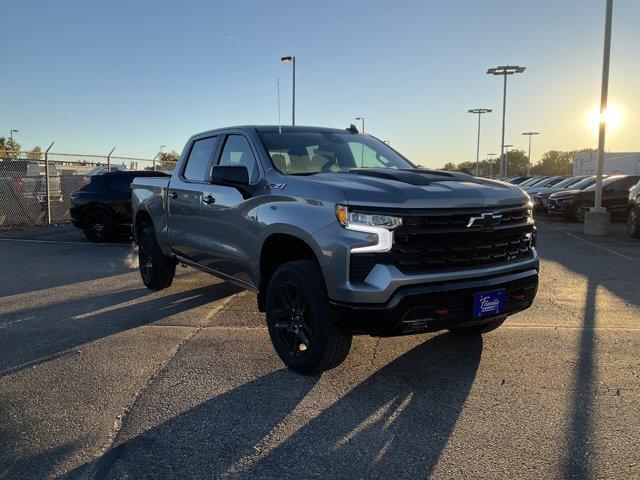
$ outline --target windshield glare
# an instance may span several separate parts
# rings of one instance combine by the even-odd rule
[[[366,135],[347,132],[259,132],[263,144],[270,156],[274,165],[283,174],[310,174],[322,172],[335,172],[358,168],[378,168],[411,169],[416,167],[378,139]]]

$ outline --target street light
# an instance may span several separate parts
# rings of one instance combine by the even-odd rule
[[[522,135],[527,135],[529,138],[528,155],[527,176],[531,175],[530,174],[531,158],[531,138],[533,135],[537,135],[540,133],[538,132],[528,131],[530,132],[523,132]]]
[[[10,139],[13,144],[13,133],[17,133],[20,131],[16,129],[11,129],[9,130],[10,132]]]
[[[504,77],[503,96],[502,130],[501,141],[501,145],[504,145],[505,131],[506,103],[507,76],[516,74],[517,73],[523,73],[527,67],[517,66],[500,66],[487,69],[487,74],[495,75],[496,76],[501,75]],[[500,173],[502,179],[505,174],[503,165],[501,160]],[[504,151],[502,148],[501,153],[501,159]]]
[[[355,120],[357,121],[361,121],[361,133],[364,133],[365,131],[365,117],[361,116],[363,117],[356,117]]]
[[[607,0],[606,4],[605,25],[601,94],[598,147],[597,171],[595,191],[595,205],[585,217],[584,231],[588,234],[601,235],[606,235],[609,231],[610,215],[602,206],[602,188],[606,123],[605,115],[607,110],[610,55],[612,19],[612,0]]]
[[[292,119],[292,125],[295,125],[295,74],[296,56],[285,56],[281,57],[281,61],[286,63],[288,62],[292,62]]]
[[[475,109],[469,109],[467,113],[478,114],[478,123],[477,144],[476,167],[476,176],[480,175],[479,174],[479,156],[480,138],[480,134],[481,114],[488,113],[492,112],[492,109],[484,108],[477,108]]]
[[[160,145],[160,154],[164,153],[163,152],[163,148],[166,148],[166,145]]]
[[[506,144],[508,145],[502,145],[502,150],[504,153],[504,171],[503,169],[504,176],[501,175],[501,179],[507,178],[508,166],[508,148],[510,148],[514,146],[510,144]],[[502,170],[503,165],[501,163],[501,172]],[[502,157],[501,155],[501,159],[502,161]]]

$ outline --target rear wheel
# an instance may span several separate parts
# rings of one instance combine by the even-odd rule
[[[450,332],[458,335],[469,336],[479,335],[487,333],[496,329],[503,324],[507,317],[501,317],[482,324],[466,326],[454,328],[449,329]]]
[[[572,218],[577,222],[582,223],[584,222],[586,213],[589,211],[590,205],[585,202],[581,202],[577,204],[572,213]]]
[[[628,235],[632,238],[640,238],[640,215],[638,211],[634,208],[630,208],[627,217],[627,231]]]
[[[140,272],[144,285],[151,290],[160,290],[169,287],[172,283],[175,273],[176,264],[175,260],[164,255],[161,250],[156,238],[153,226],[148,225],[144,227],[139,236],[138,252],[139,256],[139,266]]]
[[[339,329],[330,311],[329,302],[321,272],[316,262],[309,260],[304,260],[287,263],[279,267],[269,282],[266,296],[265,307],[268,329],[274,348],[285,365],[300,374],[316,374],[335,367],[344,361],[351,347],[352,334]]]
[[[98,243],[111,241],[114,237],[114,227],[111,217],[107,212],[100,210],[89,210],[85,216],[83,223],[83,231],[86,238],[91,242]]]

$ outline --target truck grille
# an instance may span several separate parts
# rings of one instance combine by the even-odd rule
[[[363,254],[352,254],[350,260],[350,269],[349,276],[351,282],[363,282],[376,263],[393,264],[403,273],[409,275],[482,267],[500,263],[518,262],[532,256],[534,226],[530,210],[523,208],[508,208],[504,209],[486,209],[449,213],[431,213],[424,215],[403,216],[403,225],[394,231],[394,246],[389,253]],[[481,217],[488,212],[496,214],[490,225],[480,220],[468,227],[472,218]]]
[[[393,263],[401,271],[406,274],[418,274],[446,270],[470,268],[504,262],[515,262],[531,256],[533,225],[529,210],[522,208],[503,210],[494,210],[495,218],[490,225],[480,220],[468,227],[472,218],[483,217],[487,210],[448,214],[435,214],[403,217],[403,225],[395,231],[394,247],[385,260]]]

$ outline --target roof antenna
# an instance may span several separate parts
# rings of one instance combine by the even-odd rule
[[[280,93],[279,82],[279,78],[277,78],[277,94],[278,114],[278,131],[281,135],[282,131],[281,120],[280,101]]]

